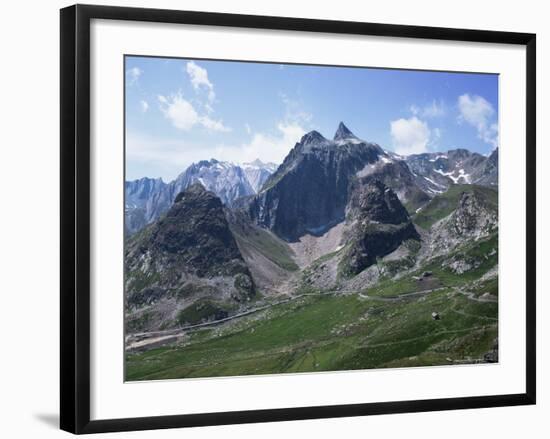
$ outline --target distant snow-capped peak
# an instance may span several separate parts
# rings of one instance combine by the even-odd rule
[[[254,161],[250,162],[244,162],[240,165],[243,169],[247,170],[248,169],[264,169],[268,171],[273,172],[277,169],[278,165],[272,162],[266,162],[268,163],[263,162],[259,159],[255,159]]]

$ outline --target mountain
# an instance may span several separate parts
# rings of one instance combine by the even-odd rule
[[[221,200],[224,204],[229,205],[236,199],[245,196],[254,194],[255,192],[248,180],[245,172],[240,166],[227,162],[221,162],[215,159],[207,161],[201,161],[190,166],[172,182],[172,190],[175,195],[196,182],[200,182],[206,189],[215,193]]]
[[[219,197],[226,206],[249,206],[250,214],[259,226],[265,227],[287,241],[294,241],[305,233],[321,233],[344,219],[348,184],[355,178],[368,177],[371,181],[379,180],[394,191],[410,213],[414,213],[436,195],[444,192],[455,184],[476,184],[494,187],[498,185],[498,148],[488,157],[462,149],[451,150],[446,153],[424,153],[404,157],[383,150],[379,145],[361,140],[341,121],[332,140],[328,140],[315,130],[306,134],[289,153],[281,166],[257,160],[239,165],[214,159],[193,163],[173,181],[167,184],[160,179],[144,178],[126,183],[126,215],[125,228],[127,235],[131,235],[161,216],[170,206],[177,194],[195,182],[199,182]],[[304,190],[294,191],[299,186]]]
[[[343,122],[340,122],[336,132],[333,139],[336,143],[340,143],[345,144],[350,142],[355,143],[361,143],[362,141],[353,134]]]
[[[481,175],[477,178],[476,183],[482,185],[487,186],[494,187],[498,186],[498,148],[495,148],[484,163]]]
[[[457,149],[442,153],[427,153],[410,155],[403,158],[415,176],[417,184],[428,193],[433,195],[443,193],[453,184],[479,184],[487,186],[498,186],[498,149],[494,150],[489,157],[463,149]]]
[[[379,146],[360,141],[348,134],[349,130],[341,123],[335,136],[340,140],[334,141],[326,139],[317,131],[308,132],[292,149],[276,172],[269,177],[259,194],[251,201],[250,214],[258,224],[271,230],[280,237],[292,242],[307,232],[315,234],[324,231],[332,225],[343,220],[347,201],[348,184],[352,176],[367,164],[375,162],[383,152]],[[347,137],[341,138],[343,132]]]
[[[374,179],[379,179],[402,194],[402,201],[406,202],[415,197],[425,204],[430,198],[416,186],[414,178],[405,163],[395,163],[398,161],[376,144],[364,141],[355,136],[344,124],[340,123],[333,139],[329,140],[316,131],[309,132],[297,143],[287,156],[281,166],[268,179],[259,193],[250,201],[249,210],[251,216],[257,224],[272,231],[278,236],[288,241],[295,241],[306,233],[321,234],[336,224],[344,220],[350,183],[356,178],[370,176]]]
[[[259,192],[265,182],[276,170],[278,166],[273,163],[264,163],[258,159],[257,159],[252,162],[246,163],[242,163],[241,167],[243,170],[250,185],[255,193]]]
[[[420,238],[411,220],[407,211],[393,191],[380,181],[367,179],[359,179],[354,182],[348,208],[348,221],[352,221],[352,226],[347,238],[347,247],[340,264],[345,275],[355,275],[377,262],[377,258],[382,258],[397,249],[407,240],[419,240]]]
[[[169,205],[170,201],[169,196],[166,190],[167,186],[161,179],[142,178],[125,184],[125,232],[128,234],[140,229],[146,224],[150,223],[158,217],[158,206],[162,206]]]
[[[494,189],[476,185],[455,185],[445,193],[437,196],[415,216],[414,221],[421,227],[430,232],[426,241],[426,247],[429,251],[430,257],[444,255],[466,243],[479,241],[488,237],[497,232],[498,228],[498,194]]]
[[[276,169],[276,165],[272,163],[265,164],[258,160],[240,165],[211,159],[193,163],[173,181],[167,184],[160,179],[143,178],[138,180],[126,182],[125,186],[126,198],[126,231],[128,235],[135,233],[161,216],[172,204],[177,194],[196,182],[201,183],[206,189],[215,193],[225,205],[231,205],[239,198],[255,194],[272,172]]]
[[[225,211],[232,232],[241,253],[250,271],[258,290],[265,294],[276,294],[288,292],[288,280],[295,275],[299,268],[295,260],[296,255],[288,243],[282,240],[269,230],[258,226],[251,221],[246,212],[241,209],[232,208]]]
[[[196,323],[205,320],[222,318],[255,295],[255,287],[251,275],[228,224],[221,200],[213,193],[207,190],[199,183],[195,183],[176,196],[174,203],[164,216],[129,239],[125,249],[126,291],[127,310],[134,312],[130,323],[136,329],[158,329],[161,324],[165,327]],[[148,316],[144,322],[144,312]]]
[[[168,203],[165,211],[125,241],[126,378],[130,380],[254,374],[481,363],[498,361],[498,149],[487,157],[463,149],[405,157],[383,150],[379,145],[359,139],[342,122],[331,140],[313,130],[297,142],[279,167],[257,161],[237,166],[213,160],[196,163],[169,184],[151,178],[127,183],[127,207],[136,219],[154,216],[154,204]]]
[[[379,181],[383,183],[394,191],[410,213],[413,213],[432,199],[429,191],[425,191],[423,186],[418,183],[418,178],[413,174],[405,161],[390,155],[381,158],[378,162],[368,165],[357,174],[357,178],[361,178],[367,181]]]

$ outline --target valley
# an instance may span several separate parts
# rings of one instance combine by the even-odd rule
[[[446,365],[467,362],[486,362],[485,356],[493,350],[497,333],[497,306],[494,300],[469,298],[454,290],[444,288],[406,296],[365,296],[359,293],[322,293],[298,297],[294,300],[259,311],[257,315],[243,317],[234,322],[212,327],[207,326],[185,331],[175,344],[144,351],[127,354],[127,380],[143,380],[195,377],[361,369],[376,367],[406,367],[426,365]],[[441,320],[432,320],[431,314],[435,308],[440,312]]]
[[[126,377],[128,381],[204,377],[483,363],[498,362],[498,149],[486,157],[463,149],[402,157],[359,139],[341,122],[332,141],[313,130],[294,146],[280,166],[264,166],[259,160],[246,166],[228,165],[213,159],[190,166],[175,183],[167,184],[154,180],[127,182],[127,200],[139,207],[127,211],[126,224],[132,224],[132,232],[127,235],[125,254],[126,324]]]

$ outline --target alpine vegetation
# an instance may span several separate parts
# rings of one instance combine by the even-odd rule
[[[143,178],[125,183],[125,270],[126,380],[138,380],[340,370],[498,362],[498,147],[487,156],[463,148],[402,156],[358,137],[342,122],[330,139],[315,130],[305,133],[278,165],[255,160],[240,164],[214,159],[194,162],[168,184],[161,179]]]

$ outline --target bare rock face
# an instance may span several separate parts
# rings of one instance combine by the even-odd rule
[[[418,177],[414,176],[406,162],[400,159],[396,159],[391,157],[383,157],[378,163],[368,166],[357,175],[365,181],[372,181],[376,180],[380,181],[395,192],[401,202],[405,204],[411,213],[429,202],[431,198],[428,192],[423,189],[425,185],[418,184]]]
[[[160,219],[151,232],[150,248],[168,255],[177,255],[178,259],[185,263],[187,270],[191,270],[200,277],[218,275],[233,275],[240,272],[245,268],[243,260],[225,217],[221,200],[211,192],[206,191],[200,183],[196,183],[177,196],[171,209]]]
[[[371,222],[390,224],[400,224],[409,221],[409,215],[393,190],[380,181],[376,180],[372,181],[359,179],[352,185],[351,190],[350,201],[348,206],[349,218],[367,219]]]
[[[498,210],[496,202],[489,197],[489,190],[483,191],[474,187],[472,189],[462,192],[456,208],[451,214],[435,224],[432,228],[431,239],[431,244],[433,255],[443,254],[468,241],[477,241],[490,236],[498,230]]]
[[[377,259],[387,255],[395,250],[407,240],[419,240],[419,236],[406,210],[392,190],[379,181],[369,181],[365,183],[359,180],[353,187],[348,210],[348,220],[353,222],[352,230],[349,237],[347,250],[340,263],[341,272],[346,276],[352,276],[357,274],[376,263]]]
[[[125,182],[125,227],[127,235],[131,235],[156,219],[161,211],[165,211],[171,203],[168,185],[159,178],[155,179],[145,177],[137,180]]]
[[[496,212],[491,212],[486,209],[482,201],[475,192],[464,192],[460,199],[458,207],[448,221],[448,225],[456,236],[465,237],[465,236],[486,235],[493,230],[497,223],[497,217]]]
[[[270,230],[283,239],[293,242],[306,233],[321,234],[333,225],[343,220],[345,216],[345,209],[348,202],[348,187],[355,174],[367,164],[376,162],[379,156],[385,154],[378,145],[359,140],[341,123],[334,140],[328,140],[315,130],[307,134],[297,143],[274,174],[267,180],[259,194],[250,202],[249,209],[250,215],[257,224]]]

